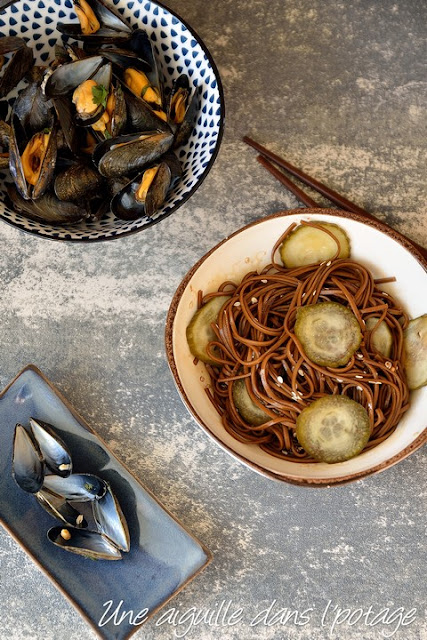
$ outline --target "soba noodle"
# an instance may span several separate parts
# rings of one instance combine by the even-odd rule
[[[296,462],[313,462],[299,444],[295,434],[296,417],[314,400],[329,394],[345,395],[363,405],[369,414],[371,433],[366,449],[370,449],[388,438],[409,406],[409,393],[402,366],[403,332],[409,320],[399,303],[377,286],[390,278],[375,282],[373,276],[365,266],[351,259],[332,259],[325,263],[287,269],[275,261],[274,256],[279,246],[293,229],[293,224],[279,239],[272,251],[272,262],[260,272],[247,273],[240,283],[223,282],[217,291],[200,297],[202,305],[216,295],[231,295],[219,315],[217,324],[212,324],[217,339],[208,345],[208,353],[217,366],[206,365],[212,381],[206,392],[221,416],[225,429],[241,442],[258,444],[262,449],[277,457]],[[363,336],[361,345],[346,366],[338,368],[320,366],[309,360],[293,330],[298,307],[328,301],[338,302],[350,308],[358,320]],[[253,402],[271,417],[263,425],[253,426],[244,421],[235,405],[232,392],[233,381],[242,378],[250,379],[248,391]],[[388,359],[371,347],[371,338],[382,320],[387,323],[393,338],[392,350]],[[369,317],[378,318],[377,325],[368,332],[365,325]]]

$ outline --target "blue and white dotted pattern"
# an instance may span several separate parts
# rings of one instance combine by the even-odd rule
[[[0,216],[21,229],[43,236],[55,239],[85,241],[94,241],[114,238],[131,233],[158,222],[176,210],[193,192],[208,171],[215,158],[222,134],[224,106],[217,73],[212,65],[206,48],[198,37],[167,9],[154,2],[138,0],[111,0],[119,11],[133,27],[144,28],[152,39],[160,70],[166,86],[171,87],[173,80],[182,73],[187,73],[194,87],[201,87],[200,113],[194,130],[186,145],[176,150],[183,167],[183,176],[170,193],[164,205],[152,219],[142,219],[130,222],[120,221],[110,214],[98,221],[85,221],[69,227],[53,226],[29,220],[3,205],[6,183],[11,180],[6,173],[0,173]],[[34,50],[37,64],[44,64],[53,57],[53,49],[56,43],[61,41],[61,35],[55,28],[57,22],[77,22],[71,0],[29,0],[16,3],[0,15],[0,36],[15,35],[23,37]]]

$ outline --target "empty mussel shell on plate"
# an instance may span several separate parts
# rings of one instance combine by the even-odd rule
[[[70,552],[89,558],[99,560],[120,560],[122,555],[119,549],[104,535],[100,533],[83,529],[65,528],[58,526],[50,529],[47,534],[49,540],[54,544]]]
[[[38,445],[46,465],[52,472],[61,476],[66,477],[70,475],[72,471],[72,464],[71,455],[66,445],[60,437],[55,432],[53,426],[40,420],[30,418],[30,425],[33,436]]]
[[[37,445],[27,430],[22,425],[17,424],[15,428],[12,461],[12,474],[19,487],[25,491],[31,493],[37,493],[43,484],[44,476],[44,466],[42,456]]]
[[[73,527],[80,528],[86,528],[88,524],[83,515],[63,498],[45,489],[41,489],[34,495],[40,505],[52,516]]]
[[[106,483],[100,478],[91,474],[72,474],[65,478],[55,475],[46,475],[44,481],[43,487],[67,500],[83,502],[97,500],[101,498],[105,495],[107,488]]]
[[[107,483],[107,490],[105,494],[101,499],[97,500],[93,503],[93,515],[99,531],[104,534],[121,550],[128,552],[130,548],[130,538],[128,526],[118,501]]]

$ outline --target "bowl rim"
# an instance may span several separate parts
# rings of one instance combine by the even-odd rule
[[[220,106],[219,127],[217,141],[211,157],[203,173],[190,190],[182,199],[165,214],[160,216],[152,222],[139,228],[133,229],[117,234],[105,237],[63,238],[47,235],[45,235],[36,229],[28,229],[23,227],[19,224],[0,215],[0,219],[7,224],[21,231],[30,235],[57,242],[84,243],[97,243],[125,238],[150,228],[161,222],[179,209],[197,190],[210,172],[219,152],[221,145],[224,131],[225,121],[225,97],[222,82],[217,65],[207,47],[202,39],[192,26],[176,12],[157,0],[149,0],[152,4],[156,5],[169,13],[179,20],[187,29],[192,35],[202,49],[212,68],[217,84],[220,101]],[[142,5],[144,0],[137,0]],[[51,225],[54,230],[56,225]],[[70,233],[73,233],[72,227]]]
[[[329,208],[312,208],[304,207],[299,209],[282,210],[256,220],[240,228],[223,239],[198,260],[196,264],[188,271],[179,285],[172,299],[167,315],[165,331],[165,342],[168,364],[178,391],[184,404],[199,426],[223,449],[240,462],[260,474],[270,479],[304,487],[325,488],[344,485],[380,472],[394,465],[407,457],[427,442],[427,425],[413,442],[397,454],[366,470],[331,479],[325,478],[318,478],[310,479],[278,474],[265,468],[250,460],[230,447],[217,437],[206,422],[198,415],[184,389],[179,376],[173,346],[173,330],[176,313],[183,294],[189,282],[194,274],[210,255],[230,239],[252,227],[271,219],[290,216],[297,214],[332,215],[338,217],[351,219],[371,227],[389,236],[405,248],[421,265],[427,273],[427,260],[405,236],[382,221],[367,219],[363,215],[347,211]]]

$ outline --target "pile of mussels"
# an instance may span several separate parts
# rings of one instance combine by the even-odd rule
[[[15,100],[9,122],[5,122],[8,103],[0,103],[0,168],[8,168],[15,184],[7,188],[12,207],[30,218],[50,223],[74,224],[84,218],[99,219],[110,210],[118,219],[133,220],[143,216],[150,218],[162,206],[168,192],[182,173],[181,165],[173,150],[186,142],[193,129],[200,102],[200,90],[192,91],[187,75],[178,76],[168,93],[161,81],[151,41],[145,31],[131,28],[104,0],[72,0],[79,24],[57,24],[58,30],[68,38],[81,41],[82,45],[68,44],[55,47],[55,59],[47,66],[34,66],[33,52],[20,37],[12,36],[0,38],[0,69],[6,62],[5,55],[11,54],[0,83],[0,99],[5,97],[24,77],[29,83]],[[0,10],[11,4],[11,0],[0,0]]]
[[[30,432],[18,423],[15,428],[12,469],[13,476],[18,485],[25,491],[33,494],[40,505],[51,515],[61,521],[64,525],[51,528],[47,534],[49,540],[56,545],[68,551],[93,559],[118,560],[122,558],[121,551],[128,552],[130,548],[130,539],[128,527],[120,506],[108,483],[94,475],[88,474],[72,474],[72,460],[68,448],[55,432],[53,426],[30,417]],[[82,503],[88,503],[91,517],[97,530],[90,530],[86,519],[78,509],[84,510]]]

